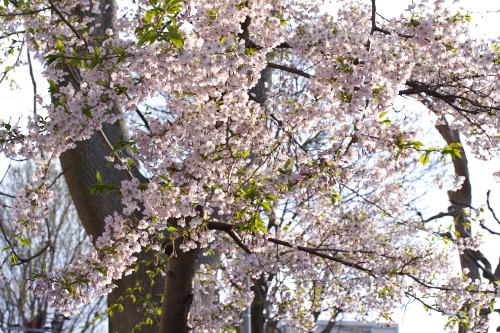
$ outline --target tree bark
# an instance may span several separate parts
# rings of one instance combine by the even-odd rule
[[[267,286],[263,275],[258,279],[253,280],[254,285],[250,288],[254,293],[255,297],[252,302],[250,310],[251,316],[251,332],[243,332],[246,333],[264,333],[265,323],[266,319],[264,313],[266,306]],[[265,104],[266,94],[269,90],[272,83],[272,68],[268,67],[261,72],[261,76],[256,86],[251,89],[249,93],[256,101],[263,105]],[[252,153],[251,157],[255,157]]]
[[[71,195],[81,221],[88,234],[92,236],[94,240],[104,232],[104,218],[116,211],[120,212],[123,208],[120,197],[114,194],[90,194],[89,188],[96,183],[96,174],[98,170],[104,183],[119,184],[125,179],[124,175],[118,170],[112,167],[107,167],[104,158],[108,153],[95,133],[89,140],[77,143],[77,147],[62,154],[60,159],[65,178]],[[118,287],[108,297],[108,306],[118,303],[120,297],[126,298],[128,288],[134,288],[137,281],[141,281],[144,288],[143,294],[152,294],[151,301],[160,302],[163,291],[163,282],[161,277],[156,278],[153,285],[149,282],[149,277],[144,270],[140,270],[136,273],[128,276],[114,282]],[[109,318],[109,332],[129,332],[140,322],[144,319],[142,314],[137,312],[139,306],[134,304],[130,298],[121,303],[124,307],[123,312],[114,311],[114,315]],[[102,129],[111,142],[121,139],[127,141],[127,131],[125,121],[120,120],[113,124],[105,124]],[[143,260],[150,261],[154,260],[153,252],[137,254],[138,262]],[[148,182],[137,169],[133,168],[131,173],[142,182]],[[142,331],[155,332],[156,328],[149,326]]]
[[[162,308],[162,314],[160,324],[160,333],[187,333],[190,327],[189,323],[191,318],[191,307],[193,299],[193,287],[199,248],[185,252],[177,248],[176,253],[176,257],[168,260],[166,274],[164,289],[164,300]]]
[[[87,233],[92,236],[95,241],[104,231],[104,218],[116,211],[121,212],[123,208],[120,197],[113,194],[90,194],[89,188],[97,183],[96,172],[100,173],[104,183],[113,184],[120,184],[125,178],[123,174],[115,168],[106,166],[107,162],[103,157],[109,154],[95,132],[90,139],[85,141],[76,143],[76,148],[62,154],[60,158],[61,164],[68,187],[80,219]],[[162,277],[157,277],[152,285],[149,277],[144,270],[140,270],[136,273],[115,281],[117,287],[108,297],[108,306],[112,306],[127,295],[127,289],[136,287],[136,281],[141,281],[144,295],[151,294],[151,301],[160,303],[163,292],[163,281]],[[122,313],[114,310],[114,314],[109,319],[109,332],[131,332],[134,327],[144,319],[142,313],[138,313],[138,305],[133,304],[132,299],[128,298],[123,302],[119,302],[125,307]],[[94,23],[94,36],[102,36],[108,28],[113,29],[117,7],[115,0],[101,0],[100,5],[101,13],[97,15]],[[123,118],[112,124],[103,124],[103,131],[111,143],[117,140],[128,140],[128,132],[126,123]],[[154,260],[152,251],[148,253],[143,252],[137,255],[139,262],[143,260],[148,261]],[[149,181],[134,167],[131,173],[142,183]],[[157,332],[157,325],[144,327],[141,331]],[[115,103],[113,113],[121,113],[121,107]],[[77,83],[72,84],[78,88]]]
[[[465,208],[471,207],[472,199],[471,186],[467,158],[464,150],[461,146],[455,149],[459,149],[462,158],[454,158],[453,161],[454,169],[457,176],[464,176],[465,178],[462,188],[456,191],[448,191],[448,195],[451,205],[448,209],[451,214],[453,214],[455,222],[455,229],[462,238],[471,237],[470,223],[467,227],[468,221],[464,211]],[[459,255],[462,269],[469,269],[467,276],[474,281],[477,279],[481,280],[479,269],[475,259],[465,253]],[[461,143],[459,132],[452,129],[447,125],[436,125],[436,127],[439,132],[448,145],[455,143]],[[467,332],[467,328],[464,326],[459,326],[459,333],[463,333]]]

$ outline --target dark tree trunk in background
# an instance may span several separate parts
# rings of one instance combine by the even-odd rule
[[[262,275],[261,278],[257,280],[253,280],[254,285],[250,288],[254,293],[255,297],[251,305],[251,333],[264,333],[264,329],[265,319],[264,311],[267,305],[266,299],[267,301],[267,286],[265,280]]]
[[[469,222],[466,217],[464,211],[465,208],[471,207],[472,199],[471,186],[467,158],[465,152],[460,146],[455,149],[459,149],[462,158],[454,158],[453,161],[454,169],[457,176],[464,176],[465,180],[460,190],[454,191],[448,191],[448,195],[451,205],[448,209],[455,219],[455,229],[462,238],[470,237],[471,233],[471,229],[467,225]],[[467,276],[474,281],[477,279],[481,280],[479,269],[475,259],[465,253],[460,254],[461,269],[469,269]],[[448,125],[436,125],[436,127],[439,132],[448,145],[455,143],[461,143],[459,132],[450,128]],[[459,326],[459,333],[463,333],[467,332],[467,328],[464,326]]]
[[[264,333],[264,330],[266,318],[264,312],[267,306],[267,285],[263,275],[258,279],[253,280],[254,285],[250,288],[255,293],[255,297],[251,305],[251,332],[242,332],[245,333]],[[249,93],[256,101],[263,105],[265,104],[266,96],[266,92],[269,91],[272,81],[272,68],[266,68],[261,72],[261,76],[256,86],[251,89]],[[268,86],[266,88],[266,82]]]

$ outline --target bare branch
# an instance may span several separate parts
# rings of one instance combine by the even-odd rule
[[[480,223],[480,227],[486,230],[492,234],[495,235],[500,235],[500,233],[494,231],[484,225],[485,224]]]
[[[4,39],[10,37],[10,36],[24,33],[26,32],[23,30],[22,31],[18,31],[9,33],[5,33],[4,35],[0,36],[0,39]]]
[[[377,14],[376,11],[376,0],[372,0],[372,14],[371,18],[372,26],[371,32],[370,34],[372,35],[377,31],[382,33],[386,35],[391,35],[391,32],[387,30],[381,28],[376,25],[376,15],[378,15],[383,18],[381,15]],[[412,38],[415,36],[398,33],[396,34],[400,37],[407,38]],[[386,21],[387,19],[384,18]]]
[[[500,225],[500,221],[497,217],[495,213],[490,204],[490,196],[491,190],[488,190],[487,193],[487,206],[490,211],[492,214],[497,223],[499,223]]]
[[[0,17],[5,17],[18,16],[35,14],[43,11],[48,10],[52,8],[51,6],[40,9],[17,13],[12,13],[0,14]]]
[[[425,223],[429,222],[433,220],[448,216],[453,217],[453,214],[452,214],[448,212],[445,213],[443,212],[440,213],[435,215],[421,222]]]
[[[35,254],[31,256],[26,258],[22,258],[18,257],[18,263],[17,263],[12,266],[15,266],[23,264],[28,262],[37,257],[41,255],[49,248],[50,244],[50,242],[49,242],[39,251]]]
[[[16,196],[2,192],[3,191],[0,191],[0,195],[7,196],[7,197],[15,199],[16,197]]]
[[[286,66],[273,63],[268,63],[267,66],[271,68],[277,69],[285,71],[302,76],[306,78],[313,78],[316,76],[307,73],[301,70],[300,70]]]
[[[338,258],[319,252],[315,249],[307,247],[301,246],[296,246],[297,249],[303,252],[309,253],[322,258],[331,260],[336,262],[341,263],[349,267],[353,267],[370,274],[373,272],[369,269],[355,263],[348,262],[342,259]],[[286,246],[284,247],[294,248],[295,246],[288,242],[283,241],[273,238],[268,238],[267,240],[272,243],[279,245]]]
[[[226,231],[225,231],[236,243],[239,246],[247,253],[251,253],[251,251],[243,242],[236,232],[233,231],[235,230],[228,230]]]
[[[471,258],[476,261],[477,266],[483,271],[483,277],[487,279],[492,283],[496,285],[499,279],[492,273],[492,267],[490,263],[484,255],[478,250],[465,250],[464,252]],[[479,265],[478,261],[482,262],[484,266]]]

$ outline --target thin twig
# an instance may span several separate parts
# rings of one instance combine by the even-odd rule
[[[28,48],[27,51],[27,55],[29,67],[29,71],[32,82],[33,88],[33,108],[34,118],[36,118],[37,114],[37,100],[36,102],[37,88],[36,81],[34,77],[33,70],[33,68],[30,53]]]
[[[14,69],[16,67],[20,60],[21,52],[22,54],[22,49],[24,45],[24,39],[21,44],[21,49],[19,51],[18,56],[15,62],[11,67],[10,65],[8,70],[6,69],[3,73],[3,75],[0,80],[0,83],[2,83],[5,78],[10,70]]]
[[[148,122],[143,113],[139,110],[138,106],[135,106],[135,110],[136,112],[144,123],[144,124],[149,131],[151,132],[151,130]],[[132,98],[127,94],[127,96],[130,100]]]
[[[16,198],[16,196],[5,193],[1,191],[0,190],[0,195],[6,196],[14,199]]]
[[[5,35],[0,36],[0,39],[4,39],[10,37],[10,36],[20,34],[25,33],[24,29],[23,31],[19,31],[8,33],[3,34]]]
[[[49,7],[43,8],[38,10],[26,11],[28,12],[12,13],[0,14],[0,18],[1,17],[18,16],[34,14],[39,13],[39,12],[51,9],[50,5]]]
[[[52,7],[56,13],[61,19],[73,32],[79,39],[83,41],[87,48],[88,48],[88,46],[87,42],[70,23],[66,20],[64,16],[54,4],[52,1],[53,0],[48,0]]]
[[[109,154],[114,157],[114,162],[125,168],[121,169],[124,174],[129,181],[130,181],[134,178],[129,169],[117,155],[114,150],[112,146],[102,129],[100,129],[96,131],[101,141],[104,145]]]
[[[12,161],[9,161],[9,164],[6,171],[5,172],[1,180],[0,179],[0,184],[2,184],[6,177],[11,167]]]

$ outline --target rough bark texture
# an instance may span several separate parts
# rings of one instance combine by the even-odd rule
[[[113,184],[119,184],[126,178],[120,171],[112,167],[107,167],[103,156],[109,155],[99,137],[95,133],[90,139],[83,142],[78,142],[76,148],[61,155],[60,159],[66,182],[81,221],[88,234],[93,236],[94,241],[104,230],[104,218],[116,211],[120,213],[123,208],[120,197],[116,195],[97,194],[91,195],[89,190],[90,186],[96,184],[96,172],[100,173],[104,183]],[[153,301],[160,302],[163,291],[163,281],[161,277],[157,278],[153,286],[144,270],[114,282],[118,286],[108,297],[108,306],[116,304],[120,298],[126,296],[126,288],[134,288],[137,281],[141,281],[144,288],[143,294],[151,293]],[[124,302],[120,302],[124,307],[124,312],[113,311],[114,315],[109,318],[109,332],[131,332],[135,325],[143,320],[142,310],[137,312],[138,306],[132,303],[130,298]],[[100,26],[95,27],[94,36],[104,35],[105,29],[112,28],[116,17],[116,2],[112,0],[104,0],[100,2],[101,12],[93,23]],[[128,140],[128,133],[126,124],[123,119],[113,124],[103,124],[103,131],[111,143],[117,140]],[[137,255],[139,261],[144,260],[149,261],[154,259],[151,252]],[[132,174],[142,182],[148,182],[137,169],[133,167]],[[146,332],[157,332],[157,327],[146,326],[142,331]],[[121,107],[115,104],[113,112],[117,113],[121,112]],[[73,86],[78,87],[79,85],[73,82]]]
[[[191,250],[186,252],[176,249],[177,257],[168,260],[166,274],[164,290],[164,300],[162,308],[162,314],[160,324],[160,333],[186,333],[189,331],[190,311],[193,298],[193,288],[196,265],[199,249]]]
[[[467,158],[464,149],[459,147],[461,156],[463,158],[454,158],[453,161],[454,169],[457,176],[462,176],[466,177],[461,189],[456,191],[448,191],[448,195],[451,205],[448,209],[455,219],[455,230],[459,233],[460,237],[470,237],[471,233],[471,229],[465,225],[468,223],[467,217],[465,216],[464,209],[470,207],[472,203],[471,185],[470,181]],[[466,275],[474,281],[477,279],[481,280],[479,269],[475,259],[465,253],[460,255],[461,269],[468,268],[470,272]],[[452,129],[446,125],[437,125],[436,127],[449,146],[452,143],[461,143],[459,133],[458,131]],[[468,331],[465,326],[459,326],[459,333],[464,333]]]
[[[90,194],[89,188],[96,183],[96,172],[99,171],[104,183],[119,184],[125,179],[124,175],[118,170],[112,167],[106,167],[106,162],[103,157],[109,155],[98,137],[95,133],[89,140],[77,143],[77,148],[63,153],[60,159],[68,187],[80,219],[88,234],[92,235],[94,240],[104,231],[104,218],[116,211],[120,212],[123,207],[120,197],[114,194]],[[153,287],[149,282],[149,278],[143,269],[114,283],[118,286],[108,297],[108,306],[115,305],[120,297],[125,297],[127,288],[132,288],[136,285],[136,281],[143,281],[144,294],[150,293],[153,300],[159,302],[163,291],[162,277],[157,278]],[[114,315],[109,320],[109,332],[130,332],[136,324],[143,320],[142,312],[137,312],[138,306],[132,303],[129,298],[123,303],[124,307],[124,312],[114,311]],[[121,120],[114,124],[107,124],[103,126],[103,130],[111,142],[121,139],[127,139],[126,124]],[[154,259],[151,252],[137,255],[138,261],[145,260],[149,261]],[[148,181],[134,168],[131,173],[142,182]],[[143,331],[148,332],[153,332],[157,329],[148,325]]]

